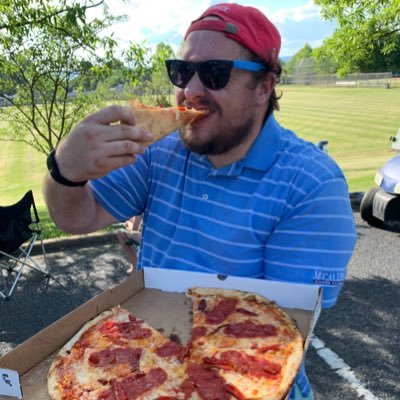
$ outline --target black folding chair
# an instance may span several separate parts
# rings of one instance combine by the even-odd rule
[[[3,284],[3,291],[0,290],[0,298],[6,299],[11,296],[25,268],[31,268],[42,273],[49,279],[50,275],[44,246],[38,213],[36,208],[32,191],[30,190],[25,194],[21,200],[14,204],[9,206],[0,206],[0,273]],[[40,240],[41,248],[44,259],[44,265],[39,265],[31,256],[32,251],[34,244]],[[8,290],[3,274],[4,269],[8,272],[8,281],[11,277],[11,288]]]

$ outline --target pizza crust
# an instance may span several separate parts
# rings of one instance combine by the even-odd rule
[[[241,299],[246,300],[257,300],[258,302],[269,303],[273,303],[268,299],[256,293],[251,293],[234,289],[211,288],[203,287],[192,287],[187,290],[187,293],[189,296],[193,295],[200,296],[215,296],[232,297]]]

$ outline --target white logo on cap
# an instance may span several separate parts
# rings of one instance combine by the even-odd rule
[[[226,13],[230,11],[230,8],[227,6],[219,5],[214,6],[213,8],[221,10],[221,11]]]

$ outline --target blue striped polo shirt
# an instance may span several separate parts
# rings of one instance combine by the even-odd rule
[[[177,132],[152,145],[132,164],[91,182],[96,200],[110,213],[120,221],[124,221],[135,215],[143,214],[143,234],[138,266],[189,270],[283,281],[317,284],[323,288],[323,307],[334,306],[345,277],[346,267],[352,254],[356,239],[356,231],[346,181],[339,167],[328,155],[281,126],[271,114],[245,157],[223,168],[214,168],[206,156],[186,150]],[[311,390],[303,367],[296,380],[303,394]]]

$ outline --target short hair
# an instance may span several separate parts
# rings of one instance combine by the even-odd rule
[[[259,82],[264,81],[269,73],[273,73],[276,78],[276,85],[280,82],[281,75],[283,70],[282,66],[279,61],[274,61],[272,60],[267,64],[257,56],[249,50],[250,56],[250,61],[258,62],[262,64],[266,67],[266,70],[262,71],[252,74],[253,78],[252,79],[251,88],[255,88]],[[280,109],[279,100],[282,96],[282,91],[278,96],[277,92],[275,85],[271,94],[265,116],[264,122],[272,112]]]

